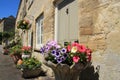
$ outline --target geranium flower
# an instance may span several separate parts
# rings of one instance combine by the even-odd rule
[[[82,53],[86,51],[86,47],[83,45],[82,45],[78,46],[78,48],[79,52],[83,52]]]
[[[89,55],[87,56],[91,55],[92,52],[91,49],[86,49],[86,55]]]
[[[73,59],[74,62],[77,63],[79,61],[80,57],[76,56],[74,56]]]
[[[68,44],[67,49],[70,53],[71,49],[71,46],[69,45]]]

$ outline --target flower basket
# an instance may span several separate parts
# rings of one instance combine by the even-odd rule
[[[30,70],[26,69],[22,70],[22,77],[26,78],[30,78],[39,76],[39,75],[41,72],[41,68],[39,68]]]
[[[20,60],[17,65],[17,68],[21,70],[22,72],[22,76],[25,78],[35,77],[39,75],[41,71],[41,62],[36,59],[37,58],[32,57],[30,58],[24,58],[22,61]]]
[[[80,73],[83,69],[87,67],[88,63],[92,62],[91,61],[91,55],[92,51],[88,48],[81,44],[75,42],[71,44],[71,43],[66,44],[68,45],[62,46],[56,42],[54,41],[49,41],[48,43],[43,46],[40,50],[40,51],[45,57],[45,64],[52,69],[55,75],[55,80],[78,80],[79,78]]]
[[[31,25],[29,21],[30,20],[26,20],[25,19],[18,21],[17,26],[18,29],[27,30],[29,29]]]
[[[23,54],[22,52],[22,57],[23,59],[26,58],[30,58],[31,56],[31,47],[29,46],[23,46],[22,49]]]

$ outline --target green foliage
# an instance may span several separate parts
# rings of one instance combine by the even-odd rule
[[[24,29],[25,30],[30,28],[30,25],[29,20],[21,20],[17,22],[17,27],[18,29],[22,29],[23,30]]]
[[[10,39],[13,39],[15,34],[15,32],[13,31],[9,32],[5,31],[6,32],[2,32],[0,33],[0,37],[1,37],[3,41]]]
[[[21,49],[22,46],[17,44],[17,45],[14,46],[10,48],[10,54],[21,54],[22,50]]]
[[[37,60],[38,59],[31,57],[33,58],[27,58],[23,59],[23,61],[21,65],[17,65],[18,68],[23,70],[28,69],[29,70],[33,70],[37,68],[40,68],[41,66],[41,62]]]

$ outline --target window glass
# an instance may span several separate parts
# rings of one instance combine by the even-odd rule
[[[36,24],[36,48],[39,48],[41,45],[43,41],[43,15],[42,15],[37,19]]]

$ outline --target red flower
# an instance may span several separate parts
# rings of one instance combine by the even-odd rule
[[[85,52],[86,51],[86,47],[84,45],[80,45],[78,48],[79,52]]]
[[[87,56],[87,61],[90,62],[92,57],[91,56]]]
[[[70,52],[71,50],[71,46],[69,44],[67,47],[67,51]]]
[[[73,60],[76,64],[78,62],[80,58],[78,56],[74,56],[73,59]]]
[[[92,49],[86,49],[86,54],[87,56],[91,56],[92,51],[90,50]]]

